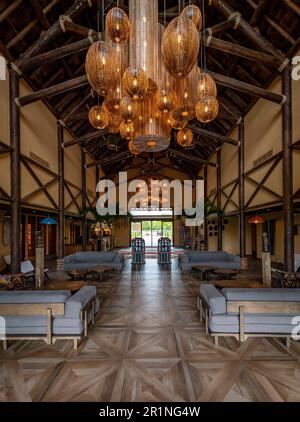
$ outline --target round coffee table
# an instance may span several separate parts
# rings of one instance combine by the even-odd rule
[[[223,279],[230,280],[231,280],[231,277],[234,276],[238,274],[238,270],[222,268],[218,269],[216,269],[215,268],[214,273],[220,277],[223,277]]]
[[[203,276],[207,275],[210,272],[214,271],[215,268],[213,267],[197,265],[193,266],[192,265],[192,269],[198,277],[199,273],[200,275],[200,280],[203,281]]]

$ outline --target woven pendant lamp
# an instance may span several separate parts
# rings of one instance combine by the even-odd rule
[[[165,114],[166,114],[173,110],[173,107],[174,109],[177,98],[176,93],[173,89],[169,88],[162,88],[157,91],[156,98],[156,103],[158,110]]]
[[[219,105],[218,101],[215,97],[209,96],[207,97],[200,98],[196,105],[195,112],[196,110],[196,116],[198,120],[202,123],[208,123],[215,119],[217,117],[219,109]]]
[[[148,88],[149,84],[148,77],[144,70],[138,66],[133,68],[128,68],[124,73],[122,81],[124,90],[131,98],[135,100],[139,100],[143,98],[147,93]]]
[[[97,41],[91,45],[87,53],[85,63],[85,68],[88,80],[93,89],[101,96],[106,96],[109,90],[114,88],[116,84],[117,80],[117,74],[116,70],[117,66],[117,56],[115,51],[106,43],[102,41]]]
[[[185,7],[181,13],[181,15],[188,18],[192,20],[192,21],[195,25],[199,33],[200,30],[201,32],[202,26],[202,14],[199,8],[195,5],[189,5]]]
[[[96,105],[90,108],[88,116],[90,124],[96,129],[104,129],[108,126],[109,122],[109,117],[105,107],[99,106],[100,105]]]
[[[164,65],[169,73],[176,78],[183,78],[188,75],[194,66],[197,60],[199,51],[199,35],[196,27],[191,19],[181,15],[171,21],[164,32],[162,44],[162,57]]]
[[[106,31],[110,38],[114,43],[120,44],[125,42],[128,40],[130,33],[130,22],[128,17],[126,13],[121,9],[117,7],[113,7],[108,13],[106,17]]]
[[[181,129],[177,134],[177,141],[179,145],[185,148],[189,148],[193,145],[194,137],[193,132],[188,128],[183,128],[185,129]]]
[[[130,140],[128,143],[128,148],[131,153],[135,155],[138,155],[143,152],[142,150],[135,145],[133,140]]]
[[[201,71],[200,71],[198,75],[198,81],[197,90],[198,98],[206,97],[208,96],[217,97],[217,89],[216,84],[214,80],[207,72]]]
[[[124,121],[122,122],[121,123],[119,127],[120,133],[120,134],[123,139],[130,140],[134,138],[135,130],[132,122],[127,123]]]
[[[128,123],[128,122],[132,122],[138,115],[138,102],[134,100],[133,100],[129,97],[123,97],[121,101],[120,102],[120,113],[123,120]]]
[[[110,112],[112,113],[108,113],[109,117],[109,121],[108,130],[109,132],[115,134],[119,132],[119,128],[122,121],[122,120],[121,116],[119,112]]]

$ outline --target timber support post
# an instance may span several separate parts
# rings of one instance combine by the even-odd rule
[[[221,146],[217,151],[217,210],[218,208],[217,215],[217,249],[218,251],[222,251],[222,223],[223,225],[222,216],[222,210],[221,212],[222,206],[221,202],[222,188],[222,180],[221,173],[222,159]]]
[[[58,245],[57,268],[58,271],[62,269],[63,265],[63,260],[65,252],[65,240],[64,242],[65,234],[65,208],[64,187],[65,183],[64,178],[64,149],[63,145],[64,137],[64,129],[62,125],[58,121],[57,126],[58,154],[58,192],[59,206],[58,231]]]
[[[291,69],[289,65],[283,72],[282,77],[282,89],[283,93],[286,97],[286,101],[283,106],[282,125],[283,132],[282,136],[283,148],[283,167],[282,171],[283,177],[283,207],[284,229],[284,260],[285,270],[288,272],[294,272],[294,235],[293,231],[294,225],[293,202],[293,163],[292,150],[291,146],[293,141],[292,108],[292,84]]]
[[[238,153],[239,157],[239,218],[239,226],[240,248],[240,259],[241,269],[247,269],[246,246],[245,220],[245,180],[244,176],[245,168],[245,135],[244,120],[243,118],[239,125],[239,140],[240,144]]]
[[[86,251],[87,249],[88,232],[87,229],[87,218],[86,207],[87,203],[86,182],[86,155],[85,151],[81,148],[81,153],[82,175],[82,251]]]
[[[204,243],[204,250],[208,250],[208,222],[207,218],[208,218],[207,214],[208,204],[208,185],[207,181],[208,177],[208,168],[206,164],[204,167],[204,219],[203,223]]]
[[[16,105],[15,100],[19,95],[19,77],[15,70],[11,68],[9,70],[9,90],[10,124],[10,134],[11,158],[10,162],[11,194],[11,240],[10,244],[11,250],[11,273],[14,274],[19,273],[21,269],[21,235],[20,231],[21,217],[21,189],[20,166],[20,111],[18,106]]]

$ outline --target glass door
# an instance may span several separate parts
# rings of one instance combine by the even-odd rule
[[[131,222],[131,238],[138,238],[142,237],[142,222]]]
[[[152,222],[150,221],[142,221],[142,237],[145,241],[145,246],[151,247],[152,245]]]
[[[173,242],[173,223],[169,221],[163,221],[162,224],[162,235],[163,237],[167,237],[171,239],[171,245]]]

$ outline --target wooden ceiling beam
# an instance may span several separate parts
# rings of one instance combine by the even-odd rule
[[[213,77],[217,84],[221,85],[243,92],[247,93],[253,96],[259,97],[282,105],[286,99],[284,95],[278,94],[267,90],[260,87],[255,86],[242,81],[237,80],[223,75],[208,71],[209,74]]]
[[[21,107],[34,102],[45,99],[51,96],[59,94],[70,91],[74,89],[79,88],[88,84],[88,81],[86,75],[84,75],[61,83],[45,89],[40,90],[28,95],[15,99],[16,104]]]
[[[193,156],[192,154],[188,154],[178,150],[172,148],[168,148],[166,151],[169,157],[171,157],[171,156],[180,158],[196,164],[204,164],[215,167],[217,166],[216,164],[211,162],[207,162],[207,160]]]
[[[13,0],[10,5],[3,10],[0,15],[0,23],[1,23],[23,2],[23,0]]]
[[[259,2],[257,6],[251,19],[250,23],[252,26],[257,27],[261,19],[267,8],[270,4],[270,1],[268,0],[259,0]]]
[[[40,54],[34,57],[31,57],[24,61],[20,66],[20,71],[27,71],[39,66],[47,65],[52,62],[76,53],[79,53],[86,50],[90,47],[91,43],[91,38],[85,38],[85,39],[69,44],[63,46],[48,52]],[[95,42],[98,38],[98,34],[92,36],[92,38]]]
[[[45,50],[53,40],[57,38],[57,36],[63,33],[63,29],[60,20],[58,20],[34,43],[27,50],[16,62],[16,66],[19,67],[24,61],[30,57],[37,55],[41,52]],[[72,19],[79,15],[80,13],[88,7],[90,2],[87,0],[75,0],[72,6],[68,10],[65,14],[69,19]]]
[[[72,140],[64,142],[63,144],[64,148],[70,147],[77,144],[81,144],[95,138],[100,137],[101,137],[109,132],[106,130],[97,130],[90,133],[84,135],[80,137],[72,139]]]
[[[125,160],[129,158],[132,158],[132,154],[127,150],[127,151],[117,154],[104,160],[102,159],[97,160],[86,165],[86,168],[89,168],[98,165],[104,166],[108,164],[108,165],[114,162],[119,162],[123,160]]]
[[[299,16],[300,16],[300,7],[291,0],[283,0],[284,3]]]
[[[268,54],[258,51],[236,44],[220,39],[216,38],[212,36],[204,36],[201,42],[206,45],[206,47],[214,49],[233,55],[250,60],[268,65],[273,67],[279,69],[283,63],[283,60],[279,61],[277,58],[272,55]]]
[[[202,35],[206,35],[205,34],[209,35],[213,35],[217,33],[222,32],[235,26],[235,19],[228,19],[224,21],[211,27],[206,29]]]
[[[201,135],[217,140],[221,142],[230,144],[235,146],[239,146],[239,142],[236,140],[226,136],[221,135],[217,133],[209,131],[209,130],[198,127],[192,124],[190,124],[189,127],[193,132],[198,134]]]
[[[207,3],[212,6],[228,19],[233,16],[237,16],[236,21],[236,28],[248,39],[252,42],[259,48],[263,51],[273,54],[276,57],[281,61],[285,59],[285,56],[280,52],[274,48],[272,44],[268,41],[258,32],[243,18],[241,14],[237,14],[237,12],[224,0],[206,0]],[[200,0],[196,1],[200,4]]]

